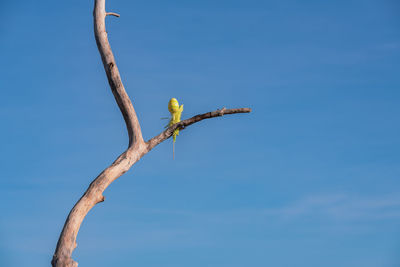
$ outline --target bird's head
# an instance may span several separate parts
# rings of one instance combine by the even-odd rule
[[[173,113],[179,111],[179,104],[176,98],[171,98],[169,102],[168,107],[169,112]]]

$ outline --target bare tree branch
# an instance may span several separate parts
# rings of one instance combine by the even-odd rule
[[[119,15],[111,12],[105,13],[105,0],[95,0],[94,14],[94,29],[96,41],[102,60],[111,90],[124,118],[129,137],[129,145],[126,151],[121,154],[114,162],[94,179],[86,191],[71,210],[66,220],[62,231],[60,235],[52,261],[53,267],[77,267],[77,262],[73,261],[71,257],[73,252],[77,245],[76,241],[77,235],[84,218],[91,209],[98,203],[104,201],[103,191],[115,180],[126,172],[139,160],[154,147],[170,137],[175,129],[179,128],[182,129],[192,124],[205,119],[236,113],[247,113],[252,111],[248,108],[232,109],[223,109],[198,115],[173,125],[155,137],[146,142],[143,139],[139,122],[132,104],[123,86],[115,60],[109,44],[105,27],[105,17],[108,15]]]
[[[75,205],[69,214],[67,218],[59,238],[52,262],[52,266],[76,267],[77,263],[72,260],[71,255],[76,246],[76,237],[83,219],[92,207],[98,203],[104,201],[103,191],[116,179],[129,170],[130,167],[142,157],[146,146],[143,139],[139,122],[130,99],[125,90],[107,37],[107,33],[105,27],[105,18],[107,14],[105,11],[105,0],[95,0],[94,13],[94,30],[96,42],[99,50],[110,87],[126,123],[129,139],[129,145],[127,150],[119,156],[111,166],[106,169],[92,182],[87,190]]]
[[[182,121],[178,123],[173,125],[158,135],[146,142],[147,146],[146,153],[162,142],[171,137],[175,129],[180,128],[178,129],[183,129],[190,125],[200,121],[206,119],[217,117],[230,114],[241,113],[250,113],[252,109],[248,108],[229,109],[223,108],[223,109],[197,115],[191,118]]]
[[[106,15],[107,16],[111,15],[116,17],[120,17],[120,14],[112,12],[107,12]]]
[[[129,146],[136,142],[143,143],[143,141],[140,125],[134,109],[130,100],[123,86],[117,66],[108,40],[105,25],[105,19],[106,15],[105,6],[105,0],[95,0],[94,15],[94,29],[96,42],[98,47],[107,76],[110,87],[124,118],[128,132],[129,138]]]

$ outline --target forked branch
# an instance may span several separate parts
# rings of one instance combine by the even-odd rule
[[[53,267],[76,267],[78,264],[71,257],[76,245],[76,238],[83,220],[89,211],[98,203],[104,201],[103,191],[115,180],[126,172],[139,160],[153,148],[170,137],[175,129],[179,128],[182,129],[192,124],[205,119],[217,117],[229,114],[252,112],[250,108],[230,109],[223,109],[198,115],[173,125],[147,142],[144,142],[139,122],[137,116],[130,99],[126,92],[121,80],[120,76],[111,48],[109,44],[105,27],[105,19],[107,15],[119,16],[118,14],[105,11],[105,0],[95,0],[94,14],[94,29],[95,37],[98,48],[108,80],[112,92],[124,118],[129,138],[129,144],[127,150],[122,153],[113,163],[96,177],[83,195],[74,206],[70,212],[66,220],[58,241],[57,246],[52,261]]]

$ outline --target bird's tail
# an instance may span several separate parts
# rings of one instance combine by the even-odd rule
[[[176,131],[178,130],[175,130],[173,134],[173,160],[174,158],[174,152],[175,148],[174,150],[176,140],[177,132]]]

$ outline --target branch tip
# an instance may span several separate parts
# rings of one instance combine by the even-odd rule
[[[111,15],[116,17],[120,17],[120,14],[113,12],[106,12],[106,16],[107,16]]]

